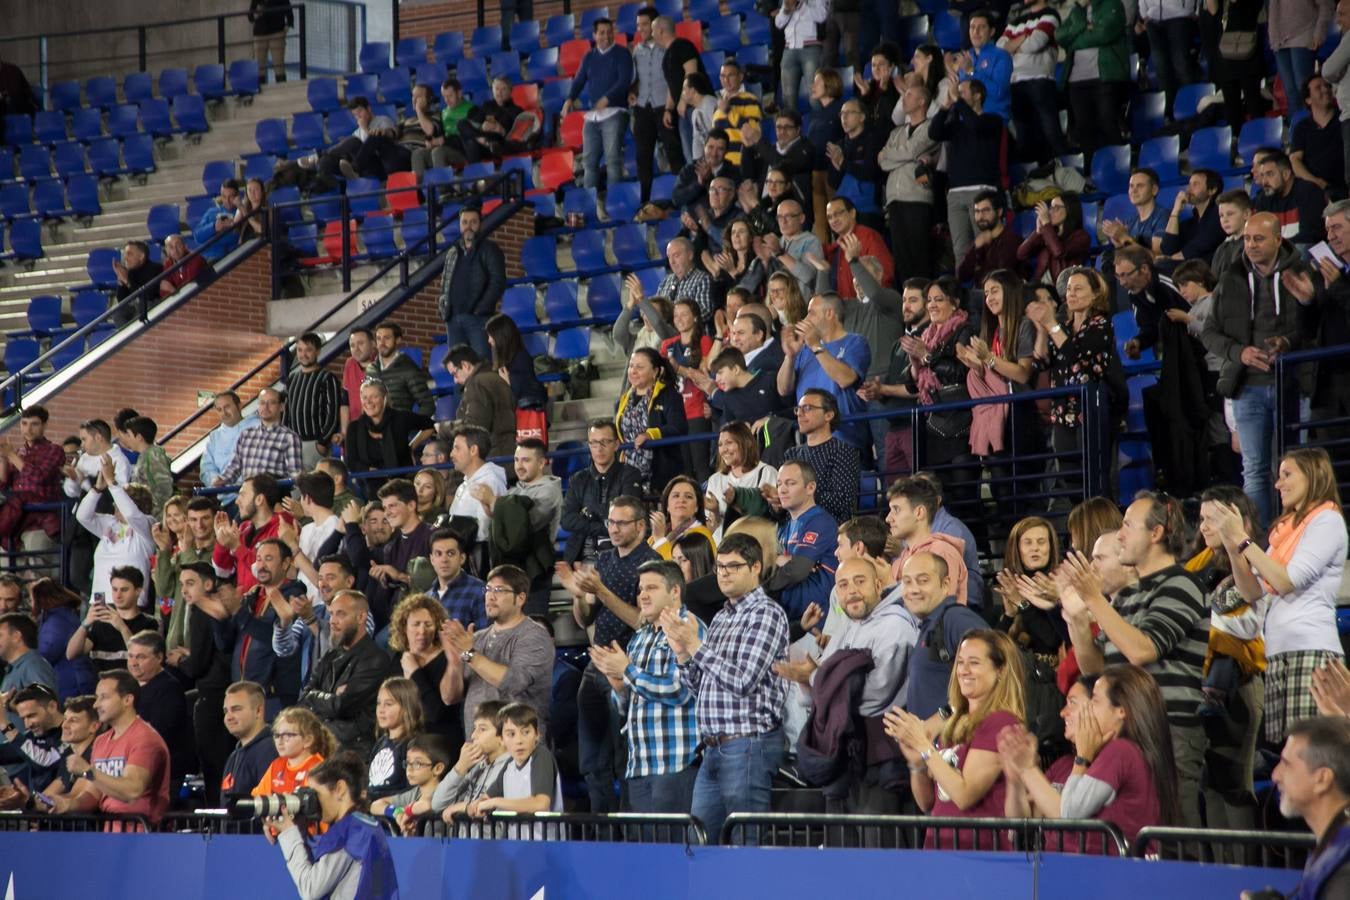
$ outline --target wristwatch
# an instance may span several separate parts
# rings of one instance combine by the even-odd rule
[[[85,771],[81,777],[86,779],[92,783],[95,779],[96,771],[92,766]]]
[[[826,349],[823,344],[811,349],[814,356],[824,352],[826,352]]]
[[[460,653],[460,658],[462,662],[466,664],[470,663],[476,654],[476,650],[472,648]]]
[[[1090,766],[1093,761],[1081,755],[1076,755],[1074,759],[1074,765],[1086,768]]]
[[[1048,330],[1050,334],[1062,333],[1064,329],[1062,325],[1057,323]]]

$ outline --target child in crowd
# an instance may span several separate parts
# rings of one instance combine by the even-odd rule
[[[409,781],[405,771],[405,756],[409,740],[422,731],[423,715],[418,687],[411,679],[400,677],[390,677],[381,684],[376,698],[376,719],[378,740],[371,754],[368,771],[368,796],[373,800],[399,793],[408,789]]]
[[[407,741],[404,762],[409,788],[403,792],[372,801],[370,809],[373,815],[387,815],[398,823],[405,835],[415,835],[417,817],[431,810],[433,795],[451,764],[449,743],[442,735],[420,734]]]
[[[308,773],[326,758],[332,756],[336,749],[336,740],[330,731],[314,713],[301,707],[290,707],[279,712],[272,725],[272,736],[279,754],[258,784],[250,793],[254,796],[290,793],[305,785]]]
[[[498,725],[505,750],[510,759],[487,789],[486,795],[470,803],[468,811],[471,816],[481,817],[493,810],[532,813],[562,810],[560,784],[555,761],[549,749],[541,744],[537,712],[531,707],[521,703],[512,703],[502,709],[498,716]]]
[[[458,760],[441,781],[434,792],[430,806],[431,810],[442,814],[446,822],[450,822],[454,816],[466,813],[469,803],[483,795],[489,786],[494,783],[509,759],[502,742],[498,715],[507,705],[504,701],[493,700],[480,703],[474,713],[473,728],[468,741],[463,745]]]

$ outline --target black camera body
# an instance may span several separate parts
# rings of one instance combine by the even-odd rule
[[[286,809],[294,819],[303,819],[307,821],[318,821],[322,813],[317,792],[313,788],[300,787],[294,793],[259,796],[240,800],[233,806],[233,811],[237,814],[253,818],[271,818],[279,816]]]

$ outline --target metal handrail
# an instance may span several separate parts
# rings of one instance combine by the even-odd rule
[[[483,818],[456,817],[449,826],[437,815],[422,816],[420,833],[426,836],[477,839],[507,838],[521,840],[539,839],[553,841],[636,843],[683,843],[686,847],[703,846],[708,843],[706,831],[699,819],[689,814],[615,813],[600,814],[557,812],[523,813],[495,810]]]
[[[322,326],[340,310],[345,308],[368,288],[396,267],[401,267],[402,283],[407,283],[409,259],[425,246],[432,247],[441,222],[430,222],[426,238],[386,263],[341,301],[300,333],[323,331]],[[504,204],[484,219],[486,228],[482,232],[485,237],[500,223],[506,221],[517,209],[523,198],[523,175],[518,169],[491,175],[494,185],[505,181],[513,190],[510,196],[503,195]],[[236,391],[278,359],[288,358],[297,339],[292,338],[224,390]],[[201,406],[179,423],[156,439],[162,447],[208,412],[209,406]],[[340,348],[331,341],[320,351],[319,364],[326,364],[340,352]],[[269,221],[276,236],[280,217],[273,215]],[[273,209],[296,205],[294,200],[268,208]],[[489,178],[485,177],[464,180],[475,182]],[[298,201],[302,206],[309,201]],[[344,253],[347,243],[344,237]],[[406,191],[406,187],[395,191]],[[465,183],[457,181],[449,184]]]
[[[90,322],[67,335],[58,343],[51,344],[48,350],[16,372],[10,373],[0,384],[0,398],[6,397],[11,388],[15,389],[13,407],[21,410],[25,379],[40,371],[43,363],[53,358],[62,349],[76,341],[83,341],[85,337],[119,314],[134,307],[138,308],[140,321],[147,322],[152,298],[158,298],[159,287],[164,278],[182,269],[191,260],[202,255],[202,251],[236,232],[235,227],[213,235],[196,249],[123,299],[110,307]],[[251,243],[239,245],[246,248]]]
[[[28,811],[0,811],[0,833],[8,831],[31,830],[73,833],[78,832],[154,832],[145,814],[117,813],[50,814]]]
[[[1315,836],[1307,832],[1270,832],[1250,830],[1204,829],[1177,827],[1149,826],[1140,829],[1131,845],[1131,856],[1142,859],[1157,857],[1191,859],[1224,863],[1239,863],[1246,848],[1259,853],[1262,867],[1268,867],[1271,860],[1279,860],[1284,868],[1302,868],[1298,853],[1280,853],[1275,851],[1310,851],[1317,845]],[[1177,848],[1184,852],[1173,854],[1167,853],[1168,848]],[[1188,855],[1185,851],[1198,850],[1198,854]],[[1160,852],[1149,850],[1156,843]],[[1227,855],[1220,851],[1230,851]]]

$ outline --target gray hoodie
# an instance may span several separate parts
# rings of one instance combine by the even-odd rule
[[[859,712],[865,716],[878,716],[894,705],[903,705],[905,698],[905,677],[908,666],[908,656],[917,643],[920,625],[903,603],[899,584],[890,589],[870,615],[860,621],[841,616],[841,625],[821,654],[821,663],[837,650],[866,649],[872,653],[873,668],[866,677]]]
[[[563,498],[560,478],[551,474],[545,474],[532,483],[517,482],[507,493],[527,496],[534,504],[529,513],[531,534],[547,527],[550,541],[556,541],[560,520]]]
[[[1322,74],[1327,81],[1335,86],[1336,99],[1341,113],[1340,118],[1342,122],[1350,121],[1350,41],[1342,40],[1327,60],[1323,63]]]

